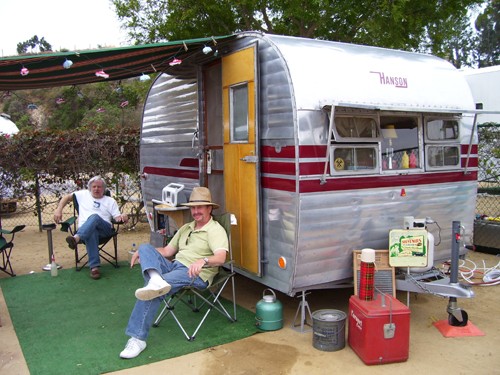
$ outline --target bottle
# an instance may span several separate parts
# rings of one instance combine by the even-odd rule
[[[405,169],[409,168],[409,157],[406,151],[404,151],[402,158],[401,167]]]
[[[56,263],[54,254],[52,254],[51,261],[50,269],[51,273],[51,277],[52,276],[54,277],[58,275],[58,270],[57,265]]]
[[[129,252],[129,262],[131,261],[132,257],[135,253],[137,249],[136,248],[136,244],[134,243],[132,244],[132,248]]]
[[[412,168],[416,168],[417,166],[417,161],[416,154],[415,156],[413,149],[409,157],[409,167]]]

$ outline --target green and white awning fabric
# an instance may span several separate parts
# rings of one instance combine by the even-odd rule
[[[225,43],[237,37],[235,35],[221,36],[124,47],[91,50],[35,54],[0,58],[0,91],[8,91],[77,85],[99,82],[107,80],[121,80],[165,71],[172,68],[178,69],[195,61],[198,62],[202,59],[209,61],[217,56],[218,49]]]

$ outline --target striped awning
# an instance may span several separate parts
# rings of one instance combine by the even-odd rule
[[[176,41],[162,43],[103,49],[39,54],[0,58],[0,91],[8,91],[77,85],[112,80],[121,80],[164,71],[178,63],[187,64],[197,56],[206,57],[202,49],[208,46],[217,51],[218,43],[235,38],[235,35],[224,36]],[[214,53],[206,54],[207,60]]]

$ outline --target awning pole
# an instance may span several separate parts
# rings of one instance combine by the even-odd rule
[[[326,179],[327,169],[329,161],[331,143],[332,137],[332,133],[334,121],[335,106],[333,105],[331,106],[330,117],[328,135],[327,139],[327,143],[325,159],[324,172],[322,177],[320,181],[321,186],[322,185],[326,183]]]
[[[476,130],[477,118],[478,114],[476,113],[475,112],[474,117],[473,126],[471,132],[468,150],[465,166],[464,170],[464,174],[467,174],[468,172],[467,170],[471,153],[472,149],[472,145],[474,134],[475,128]]]

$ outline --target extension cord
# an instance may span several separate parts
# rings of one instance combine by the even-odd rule
[[[486,282],[490,285],[495,285],[500,283],[500,270],[493,270],[484,275],[483,280],[485,282]]]

